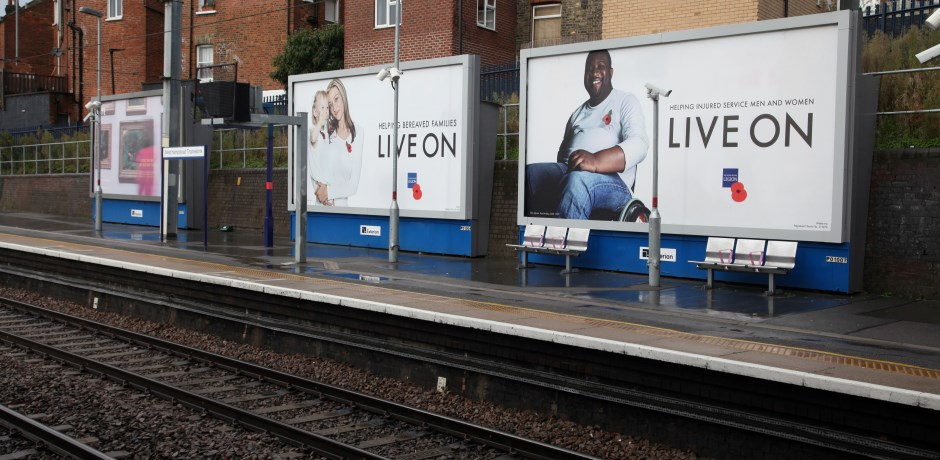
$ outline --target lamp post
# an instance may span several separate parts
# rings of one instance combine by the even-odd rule
[[[389,262],[394,263],[398,261],[399,243],[399,207],[397,201],[397,165],[399,152],[398,143],[398,121],[399,81],[401,74],[399,67],[400,34],[401,14],[401,0],[397,0],[396,5],[395,43],[394,52],[394,63],[392,68],[383,68],[377,76],[381,82],[390,77],[394,93],[392,147],[391,151],[392,159],[392,202],[390,208],[389,241]]]
[[[648,255],[649,277],[649,286],[654,287],[660,287],[661,239],[661,218],[658,208],[658,110],[660,97],[667,97],[671,94],[672,90],[664,90],[651,83],[646,83],[648,97],[654,102],[653,121],[653,128],[652,193],[651,212],[649,222],[649,251]]]
[[[95,200],[96,211],[95,216],[95,231],[100,232],[102,228],[102,207],[101,168],[100,135],[100,113],[101,91],[101,20],[103,16],[101,12],[87,7],[80,7],[79,11],[97,18],[97,99],[98,104],[93,106],[92,110],[96,112],[94,119],[95,123],[95,127],[94,136],[97,146],[93,146],[96,158],[96,177]]]

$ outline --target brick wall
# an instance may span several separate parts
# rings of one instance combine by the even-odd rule
[[[183,72],[184,78],[196,78],[196,47],[200,45],[213,45],[214,64],[238,63],[238,80],[268,90],[283,89],[282,85],[270,77],[273,57],[282,51],[287,40],[288,10],[284,1],[257,1],[217,0],[214,12],[197,12],[192,17],[193,29],[189,29],[189,2],[185,3],[183,47],[184,51]],[[298,16],[305,19],[308,4],[300,2]],[[307,23],[292,17],[291,29]]]
[[[209,195],[208,200],[209,213],[207,221],[210,229],[217,228],[222,225],[234,225],[236,229],[263,229],[266,198],[266,171],[262,169],[236,169],[234,170],[214,170],[210,172],[208,190]],[[290,232],[290,215],[286,209],[287,197],[287,169],[275,169],[273,173],[273,184],[272,197],[275,236],[288,236]]]
[[[488,255],[495,258],[516,257],[515,251],[507,248],[505,244],[519,244],[519,228],[517,224],[518,184],[518,161],[495,161],[492,200],[490,216],[490,234],[488,244]]]
[[[562,15],[561,20],[561,33],[562,37],[559,44],[576,43],[601,39],[604,2],[597,0],[561,0]],[[532,13],[533,5],[554,4],[559,3],[554,1],[532,0],[516,0],[516,46],[521,49],[530,48],[532,39]]]
[[[54,19],[53,0],[35,0],[27,6],[21,6],[19,12],[19,63],[15,62],[16,52],[16,21],[13,13],[4,16],[1,24],[3,40],[2,49],[3,69],[12,72],[42,75],[56,75],[55,60],[50,53],[52,49],[56,47],[56,28],[52,24]],[[0,6],[5,8],[7,2],[3,2]]]
[[[508,1],[496,3],[496,31],[476,26],[476,0],[429,0],[421,2],[402,3],[402,23],[400,33],[400,61],[406,61],[437,58],[461,54],[478,54],[483,65],[498,64],[512,61],[515,56],[514,40],[515,14],[514,4]],[[346,11],[355,11],[355,14],[345,14],[345,68],[353,68],[392,63],[394,57],[395,27],[375,28],[374,0],[349,0],[345,3]],[[462,32],[457,6],[462,4]]]
[[[867,291],[900,295],[906,297],[940,299],[940,208],[940,148],[887,151],[876,151],[873,160],[864,279],[864,286]]]
[[[73,175],[29,176],[0,176],[0,211],[28,212],[80,218],[85,217],[91,219],[92,214],[92,199],[90,195],[90,182],[88,174],[77,174]]]

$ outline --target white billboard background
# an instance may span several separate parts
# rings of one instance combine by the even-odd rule
[[[467,82],[465,65],[456,64],[436,67],[404,70],[399,93],[399,139],[404,138],[398,162],[398,203],[403,215],[426,215],[443,212],[463,212],[467,155],[467,125],[464,97]],[[387,214],[391,199],[391,140],[393,129],[393,90],[388,81],[379,81],[374,73],[337,77],[346,88],[350,115],[357,129],[357,138],[363,142],[363,159],[357,193],[349,197],[347,206],[321,206],[316,201],[310,176],[311,160],[308,152],[308,211],[361,214]],[[311,124],[312,105],[316,91],[326,90],[331,78],[293,82],[292,91],[293,113],[308,112],[308,130]],[[413,184],[419,184],[417,194]]]
[[[104,101],[102,105],[102,147],[108,151],[107,155],[102,155],[101,168],[101,182],[103,194],[108,196],[123,195],[130,197],[161,197],[162,160],[160,162],[160,143],[163,109],[161,96],[146,96],[147,97]],[[149,147],[148,153],[150,157],[146,163],[137,161],[141,150],[138,146]],[[96,158],[94,169],[98,165]]]
[[[841,189],[834,189],[834,180],[841,187],[842,150],[836,151],[842,113],[838,113],[838,31],[836,25],[612,49],[613,87],[635,94],[643,108],[651,146],[645,160],[638,165],[635,196],[651,207],[652,183],[653,101],[646,96],[645,82],[674,91],[659,101],[659,204],[665,232],[701,234],[703,227],[719,227],[715,234],[728,234],[727,229],[767,229],[802,232],[805,240],[833,240],[841,230]],[[527,73],[525,163],[554,162],[569,115],[588,98],[582,82],[587,52],[528,58]],[[724,169],[737,170],[737,178],[748,194],[737,202],[723,180]],[[791,126],[789,147],[786,143],[787,113],[800,130],[808,131],[808,113],[812,113],[812,146]],[[756,141],[769,144],[775,133],[773,119],[779,124],[779,137],[770,146],[760,147],[751,140],[752,123],[762,115],[767,115],[753,124]],[[706,148],[697,120],[701,119],[706,135],[714,117],[718,117]],[[729,127],[738,129],[727,133],[728,141],[737,146],[724,146],[725,116]],[[686,119],[690,126],[688,143],[686,137]],[[675,123],[670,137],[670,118]]]

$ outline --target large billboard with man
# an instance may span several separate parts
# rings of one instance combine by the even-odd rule
[[[654,132],[653,103],[647,96],[647,83],[673,92],[660,98],[658,124],[658,202],[664,233],[792,239],[803,241],[845,242],[847,130],[851,107],[847,104],[850,54],[846,14],[835,13],[810,16],[794,28],[794,21],[776,21],[523,51],[523,120],[519,222],[646,232],[645,222],[652,204]]]

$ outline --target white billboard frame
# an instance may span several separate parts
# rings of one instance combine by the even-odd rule
[[[531,120],[539,119],[540,111],[531,107],[533,88],[531,66],[545,62],[570,62],[572,57],[579,57],[581,67],[588,52],[598,50],[628,53],[641,50],[650,55],[658,45],[683,46],[705,43],[709,40],[753,36],[764,34],[796,34],[818,30],[834,35],[834,43],[820,43],[819,47],[830,45],[834,48],[834,75],[828,72],[829,68],[820,70],[816,77],[835,83],[830,116],[834,133],[832,137],[831,194],[820,194],[819,200],[831,199],[830,217],[823,230],[788,228],[739,227],[688,223],[670,223],[670,209],[675,203],[663,202],[663,167],[664,146],[669,142],[669,117],[663,113],[663,107],[671,103],[669,98],[661,98],[659,128],[660,210],[663,214],[662,233],[679,235],[718,235],[731,237],[844,243],[848,240],[853,221],[861,219],[851,214],[853,181],[865,178],[853,178],[852,150],[855,143],[855,81],[858,76],[857,65],[858,29],[849,10],[813,15],[651,35],[523,50],[521,54],[520,147],[517,221],[519,225],[536,224],[604,230],[647,233],[648,225],[644,223],[526,216],[526,174],[531,136],[544,136],[543,132],[530,127]],[[644,92],[633,91],[643,111],[651,114],[653,103]],[[572,107],[566,103],[558,109],[565,112],[561,122],[562,129]],[[643,168],[650,168],[654,148],[650,144]],[[651,117],[647,117],[646,130],[651,144],[653,124]],[[585,93],[580,87],[569,90],[580,94],[583,103]],[[741,125],[739,136],[745,136],[748,127]],[[583,67],[564,71],[580,73]],[[615,57],[611,66],[619,71]],[[672,88],[674,97],[680,88]],[[650,206],[649,197],[645,196],[646,205]],[[557,100],[550,104],[559,106]]]
[[[158,202],[162,201],[162,191],[160,186],[162,182],[163,166],[161,155],[162,114],[163,108],[161,89],[131,93],[102,96],[102,126],[109,127],[101,129],[109,138],[109,158],[102,163],[102,198],[112,200],[124,200]],[[154,150],[152,180],[156,191],[156,195],[143,195],[128,191],[132,187],[121,184],[133,182],[120,179],[121,173],[120,167],[121,125],[137,123],[146,120],[152,120],[149,127]],[[117,117],[116,106],[123,102],[144,99],[143,106],[125,107],[123,118],[113,120],[109,117]],[[94,196],[94,184],[96,177],[92,174],[89,190],[89,196]],[[152,98],[159,101],[159,110],[146,100]],[[97,156],[94,168],[97,172]],[[94,142],[101,142],[97,138]],[[108,173],[103,173],[106,168]]]
[[[459,113],[461,120],[456,148],[462,155],[458,158],[460,171],[451,172],[457,182],[459,194],[449,199],[456,200],[459,209],[411,209],[403,199],[403,193],[409,189],[408,176],[409,170],[404,160],[404,151],[399,156],[398,174],[400,217],[463,220],[478,218],[479,206],[476,190],[479,185],[472,180],[478,154],[476,138],[479,100],[479,57],[471,55],[461,55],[435,59],[401,62],[400,67],[403,74],[400,80],[399,113],[405,112],[415,100],[435,102],[435,94],[427,95],[427,89],[418,86],[414,76],[421,72],[432,72],[436,69],[451,72],[458,71],[460,82],[447,82],[449,93],[439,97],[452,97],[459,93]],[[304,93],[304,98],[309,98],[310,89],[300,85],[317,85],[324,86],[332,80],[368,79],[368,86],[388,98],[389,103],[373,104],[368,106],[368,110],[383,113],[380,118],[387,122],[382,129],[387,131],[390,139],[393,108],[391,101],[393,90],[387,81],[380,81],[376,76],[379,71],[389,65],[377,65],[368,67],[290,76],[288,82],[288,114],[292,116],[300,112],[311,113],[311,108],[306,106],[308,101],[300,101],[298,95]],[[382,190],[381,199],[374,199],[374,206],[307,206],[308,212],[352,215],[368,215],[379,216],[388,215],[391,202],[391,168],[386,176],[379,179],[388,181],[387,190]],[[298,140],[292,129],[289,136],[290,153],[289,160],[288,189],[293,189],[294,154]],[[400,116],[399,138],[410,135],[402,124],[413,120]],[[364,104],[359,103],[356,108],[358,115],[350,115],[354,120],[358,117],[370,120],[375,118],[362,117]],[[293,196],[288,196],[288,211],[297,211]],[[367,181],[376,178],[361,177],[360,182]],[[316,198],[308,196],[308,204]],[[351,109],[355,102],[348,102]]]

